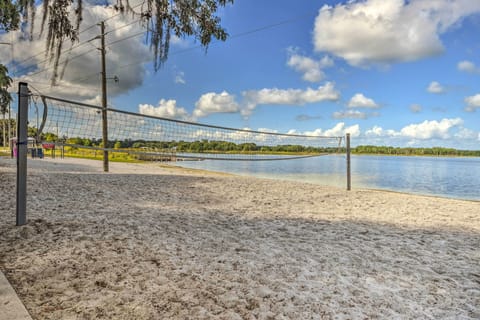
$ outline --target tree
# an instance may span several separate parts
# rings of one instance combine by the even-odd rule
[[[129,0],[117,0],[113,7],[121,13],[130,14],[139,18],[141,23],[149,33],[148,40],[153,52],[154,66],[156,71],[168,57],[170,41],[172,35],[182,38],[188,36],[193,36],[206,49],[213,37],[219,40],[226,41],[227,33],[220,23],[220,19],[216,14],[220,6],[224,7],[229,3],[233,3],[234,0],[145,0],[141,6],[132,6]],[[46,39],[47,55],[53,63],[53,82],[57,76],[57,72],[63,44],[67,39],[73,42],[78,41],[79,28],[82,20],[83,6],[86,0],[43,0],[43,13],[40,28],[40,34],[46,29]],[[8,31],[17,29],[24,23],[29,23],[31,35],[34,27],[35,8],[36,0],[1,0],[0,5],[0,30]]]
[[[10,94],[7,89],[11,86],[12,80],[8,75],[8,69],[4,65],[0,64],[0,112],[3,116],[3,146],[7,145],[6,144],[5,127],[5,115],[8,111],[8,107],[12,99]]]

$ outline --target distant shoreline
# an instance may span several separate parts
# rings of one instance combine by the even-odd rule
[[[438,155],[418,154],[393,154],[373,153],[361,153],[353,152],[350,154],[358,156],[382,156],[391,157],[389,156],[396,157],[421,157],[440,158],[480,158],[480,155]]]

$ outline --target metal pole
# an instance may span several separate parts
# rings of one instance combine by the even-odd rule
[[[26,224],[26,193],[27,171],[27,157],[28,137],[27,132],[28,110],[28,102],[29,92],[27,83],[19,82],[19,100],[18,109],[17,132],[17,140],[16,144],[17,152],[17,176],[16,221],[16,225],[19,226]]]
[[[12,147],[10,146],[11,136],[11,102],[9,102],[8,113],[8,135],[9,147]]]
[[[350,135],[348,132],[346,135],[346,152],[347,170],[347,190],[350,191],[351,189],[351,161],[350,157],[351,153],[350,146]]]
[[[103,152],[103,166],[104,172],[108,172],[109,168],[108,151],[105,149],[108,148],[108,133],[107,110],[107,97],[106,74],[105,49],[105,24],[103,20],[100,24],[101,28],[101,50],[100,48],[101,53],[102,81],[102,138],[104,151]]]

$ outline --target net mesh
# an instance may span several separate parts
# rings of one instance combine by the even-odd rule
[[[317,156],[337,151],[342,142],[342,137],[332,137],[292,134],[286,134],[221,127],[158,117],[108,108],[108,145],[103,148],[102,139],[102,107],[90,105],[47,96],[40,96],[40,101],[34,98],[36,109],[36,119],[31,119],[36,125],[39,139],[53,142],[53,143],[94,149],[105,149],[116,152],[140,153],[153,155],[157,154],[174,153],[176,157],[187,158],[239,160],[275,160]]]

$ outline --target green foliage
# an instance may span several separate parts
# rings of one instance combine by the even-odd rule
[[[18,29],[20,21],[20,15],[18,3],[13,1],[1,0],[0,3],[0,30],[7,32]]]
[[[0,64],[0,113],[4,114],[8,112],[8,106],[12,100],[12,98],[9,92],[8,93],[8,89],[11,85],[13,80],[8,75],[8,70],[4,65]]]
[[[8,145],[9,141],[8,140],[9,136],[11,137],[15,137],[16,135],[16,120],[14,119],[10,119],[10,124],[8,119],[9,118],[5,119],[0,119],[0,128],[5,131],[5,135],[1,134],[0,135],[1,146],[6,145]],[[8,132],[9,127],[10,128],[10,132]],[[2,140],[5,138],[5,141]]]
[[[54,142],[58,140],[58,139],[57,135],[56,135],[52,133],[47,133],[43,135],[42,136],[42,141],[50,142]]]
[[[151,43],[154,53],[154,66],[156,71],[165,62],[168,56],[171,36],[174,35],[180,38],[187,36],[193,36],[200,42],[203,47],[207,47],[211,41],[213,37],[224,42],[227,38],[227,34],[220,24],[220,19],[216,14],[219,7],[224,7],[229,3],[233,3],[234,0],[201,0],[195,1],[173,0],[147,0],[146,10],[140,13],[144,24],[148,25],[151,33]],[[129,4],[129,0],[126,0],[127,4],[126,11],[132,12],[136,14]],[[121,0],[117,0],[121,10],[123,7]]]
[[[480,156],[480,150],[459,150],[451,148],[434,147],[432,148],[415,148],[409,147],[405,148],[386,146],[381,146],[365,145],[363,146],[358,146],[352,149],[352,153],[359,154],[368,154],[391,155],[414,156]]]
[[[141,6],[131,6],[128,0],[117,0],[114,9],[122,13],[127,13],[139,18],[140,24],[148,30],[149,34],[147,38],[153,51],[154,65],[156,71],[168,59],[171,35],[181,38],[191,36],[198,40],[203,47],[207,48],[213,38],[225,41],[228,34],[220,24],[221,20],[216,14],[219,8],[233,2],[235,0],[197,0],[193,1],[177,0],[148,0]],[[54,67],[52,80],[53,84],[58,76],[59,61],[64,41],[69,40],[73,42],[78,41],[78,36],[85,0],[43,0],[39,2],[32,0],[0,0],[0,30],[8,31],[18,29],[21,24],[30,23],[30,37],[33,33],[36,4],[42,3],[43,11],[40,28],[40,34],[44,32],[45,25],[47,30],[46,42],[47,54]]]
[[[82,140],[82,145],[85,146],[93,146],[93,144],[92,140],[85,138],[83,139]]]

